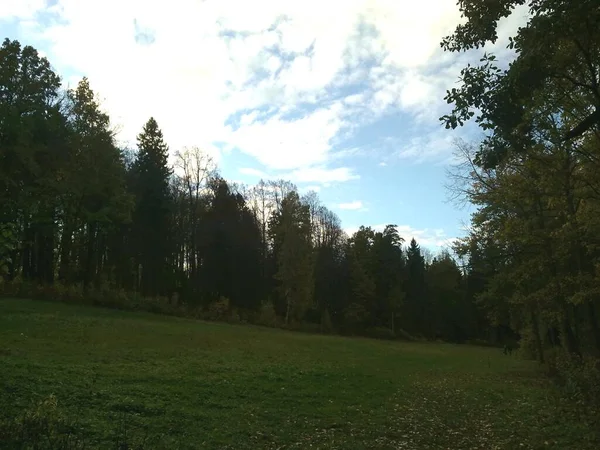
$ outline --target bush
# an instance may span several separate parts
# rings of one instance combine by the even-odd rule
[[[364,306],[358,303],[351,303],[344,312],[344,327],[347,332],[354,333],[360,333],[360,331],[363,327],[366,312]]]
[[[52,395],[34,407],[27,410],[19,417],[12,420],[0,421],[0,442],[2,442],[2,448],[11,449],[18,449],[29,448],[43,450],[63,449],[68,450],[85,448],[84,443],[74,434],[75,426],[63,416],[59,410],[56,397]]]
[[[231,309],[226,319],[226,321],[233,324],[237,324],[241,323],[241,317],[239,311],[235,308],[231,308]]]
[[[249,310],[245,309],[238,309],[236,312],[239,323],[245,324],[252,323],[257,323],[257,318],[256,320],[257,315],[256,311]]]
[[[332,323],[330,317],[329,311],[325,308],[322,314],[321,319],[320,327],[320,331],[324,333],[329,333],[333,332],[333,328]]]
[[[538,358],[536,344],[533,332],[531,328],[527,328],[521,332],[521,338],[518,344],[517,352],[519,356],[525,359],[529,359],[534,360]]]
[[[269,301],[262,303],[260,311],[256,320],[257,324],[270,327],[278,327],[279,321],[275,311],[274,305]]]
[[[573,355],[569,355],[562,349],[557,348],[550,351],[546,354],[546,367],[550,376],[554,378],[560,385],[565,395],[575,401],[600,407],[600,359],[590,356],[585,356],[581,357]]]
[[[217,301],[210,304],[207,311],[206,316],[207,319],[216,321],[225,320],[229,318],[230,312],[230,302],[228,298],[221,296]]]

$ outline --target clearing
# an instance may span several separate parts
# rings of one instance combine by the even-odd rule
[[[0,419],[12,419],[54,393],[59,411],[67,416],[73,432],[84,440],[87,448],[133,448],[143,442],[144,448],[273,449],[311,448],[330,449],[533,449],[541,448],[572,449],[600,448],[596,419],[561,400],[550,383],[538,373],[533,363],[502,355],[502,350],[445,344],[393,342],[302,334],[258,327],[229,325],[47,302],[19,300],[0,300]]]

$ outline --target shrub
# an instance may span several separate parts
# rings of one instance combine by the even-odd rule
[[[560,385],[565,395],[575,401],[600,407],[600,359],[590,356],[585,356],[581,357],[573,355],[569,355],[562,349],[556,348],[549,351],[546,355],[546,366],[549,375],[555,379]]]
[[[241,323],[241,318],[239,310],[236,308],[231,308],[231,309],[227,317],[227,322],[237,324],[237,323]]]
[[[320,331],[324,333],[331,333],[333,330],[333,328],[329,313],[329,311],[325,308],[321,316]]]
[[[230,311],[230,302],[228,298],[221,296],[217,301],[210,304],[206,315],[207,319],[216,321],[221,320],[225,320],[228,318]]]
[[[239,321],[239,323],[245,324],[252,323],[256,323],[257,321],[257,312],[255,311],[250,310],[246,309],[237,309],[237,313]]]
[[[517,352],[519,356],[525,359],[529,359],[533,360],[537,359],[537,349],[535,340],[533,332],[531,328],[527,328],[521,332],[521,338],[518,344]]]
[[[55,396],[51,395],[34,407],[27,410],[20,416],[11,420],[0,421],[0,440],[3,448],[12,449],[29,448],[43,450],[63,449],[68,450],[85,448],[84,444],[75,434],[75,426],[62,415],[58,408],[58,403]]]
[[[363,327],[366,312],[364,306],[358,303],[351,303],[344,312],[344,327],[347,331],[351,333],[355,332],[359,332]]]
[[[256,320],[257,324],[270,327],[277,327],[279,322],[275,310],[273,303],[269,301],[262,303],[260,311]]]

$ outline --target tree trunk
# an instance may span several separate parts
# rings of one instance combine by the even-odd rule
[[[94,281],[96,268],[95,267],[95,255],[96,235],[97,223],[89,223],[87,229],[88,227],[88,236],[86,256],[86,260],[83,279],[84,283],[84,288],[85,290],[89,289],[93,281]]]
[[[50,223],[40,224],[38,232],[38,268],[37,279],[41,282],[51,284],[54,282],[54,227],[52,222]]]
[[[580,355],[579,346],[572,328],[571,323],[568,307],[564,307],[563,314],[561,330],[563,337],[563,344],[567,352],[572,355],[575,354]]]
[[[60,263],[59,272],[58,278],[62,281],[70,281],[71,275],[71,252],[73,240],[73,223],[68,219],[65,223],[63,232],[61,238]]]
[[[545,361],[543,347],[539,329],[538,318],[535,309],[532,308],[531,313],[532,329],[534,336],[535,343],[537,356],[539,362],[542,363]]]
[[[286,325],[289,325],[290,312],[291,308],[290,292],[288,288],[285,293],[286,309],[286,314],[285,321]]]
[[[600,329],[598,325],[598,322],[596,314],[596,310],[595,305],[593,301],[589,301],[587,307],[588,311],[588,315],[593,336],[596,350],[597,353],[600,354]]]
[[[34,247],[35,245],[35,233],[30,225],[25,225],[23,245],[22,260],[22,268],[23,278],[27,280],[32,279],[34,275],[35,269]]]

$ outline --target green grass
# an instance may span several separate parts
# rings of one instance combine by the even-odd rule
[[[563,402],[548,381],[535,370],[535,364],[504,355],[497,349],[441,344],[403,343],[311,335],[249,326],[237,326],[45,302],[0,299],[0,418],[12,418],[54,393],[59,407],[75,425],[74,432],[86,439],[87,448],[114,448],[118,438],[132,442],[146,439],[147,448],[316,449],[475,449],[600,448],[597,417]]]

